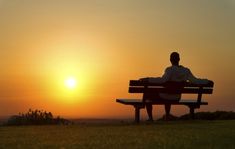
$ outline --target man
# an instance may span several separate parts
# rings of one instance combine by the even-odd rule
[[[197,78],[191,73],[190,69],[187,68],[183,66],[179,65],[180,57],[178,53],[176,52],[172,52],[170,56],[170,59],[172,66],[166,68],[165,71],[165,72],[162,77],[152,78],[143,78],[139,80],[146,81],[156,83],[163,83],[169,81],[177,82],[181,82],[188,81],[195,84],[206,84],[210,82],[209,80],[205,79],[201,79]],[[179,101],[181,97],[181,94],[164,94],[162,93],[157,96],[159,96],[159,100],[170,100]],[[146,103],[146,108],[149,119],[148,121],[153,121],[152,112],[152,104],[147,102]],[[165,107],[166,115],[166,119],[169,117],[170,113],[171,106],[170,104],[166,104]],[[152,99],[151,99],[151,95],[146,95],[145,98],[148,102],[148,100],[154,100]]]

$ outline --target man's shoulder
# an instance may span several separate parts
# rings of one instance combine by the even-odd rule
[[[166,71],[170,71],[174,69],[173,66],[170,66],[166,67],[165,71],[168,72]]]
[[[165,71],[188,71],[186,72],[190,71],[190,69],[184,66],[180,65],[178,66],[170,66],[165,69]]]
[[[174,69],[188,69],[188,70],[190,69],[182,65],[177,66],[171,65],[173,66],[169,66],[165,69],[167,70]]]
[[[191,70],[189,68],[182,65],[179,66],[183,69]]]
[[[165,70],[170,69],[172,68],[172,66],[169,66],[165,68],[167,69]]]
[[[183,67],[185,66],[180,65],[181,69],[181,71],[185,72],[186,73],[187,72],[188,74],[191,70],[187,67]]]

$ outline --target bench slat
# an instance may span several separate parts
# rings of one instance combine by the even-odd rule
[[[211,83],[211,82],[207,84],[199,85],[201,84],[194,84],[187,82],[174,82],[158,83],[151,83],[146,81],[134,80],[130,80],[130,81],[129,85],[132,86],[166,86],[164,85],[171,86],[175,86],[180,85],[180,84],[185,86],[188,87],[211,87],[211,89],[214,85],[214,83]]]
[[[138,104],[142,104],[143,102],[143,100],[141,99],[116,99],[116,103],[117,102],[129,105]]]
[[[177,89],[161,88],[152,88],[136,87],[129,87],[129,93],[147,93],[145,92],[152,93],[157,93],[155,92],[164,93],[170,93],[175,94],[173,93],[178,94],[183,93],[192,94],[199,93],[208,94],[212,94],[213,90],[213,89],[204,88],[206,89],[193,88],[189,88]]]
[[[191,100],[183,99],[178,102],[175,102],[169,101],[172,105],[197,105],[195,104],[204,105],[208,105],[208,102],[203,102],[202,100],[199,104],[199,102],[196,101],[198,100]],[[121,103],[127,105],[135,105],[144,104],[142,99],[116,99],[116,102]],[[152,101],[154,102],[150,102],[153,104],[166,104],[168,101]],[[149,101],[148,103],[150,103]]]

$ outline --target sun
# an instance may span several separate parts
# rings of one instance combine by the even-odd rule
[[[68,77],[65,81],[65,86],[70,89],[75,89],[77,85],[77,82],[75,78],[73,77]]]

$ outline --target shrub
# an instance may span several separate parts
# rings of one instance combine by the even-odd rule
[[[195,113],[195,119],[204,120],[230,120],[235,119],[235,112],[231,111],[216,111],[214,112],[199,112]],[[183,120],[192,118],[190,116],[190,114],[186,114],[178,118],[182,120]]]
[[[52,113],[50,112],[45,111],[41,110],[34,110],[28,109],[30,110],[26,113],[19,113],[19,115],[14,115],[9,118],[6,124],[7,125],[41,125],[58,124],[65,125],[72,124],[72,122],[66,119],[58,117],[54,118]]]

